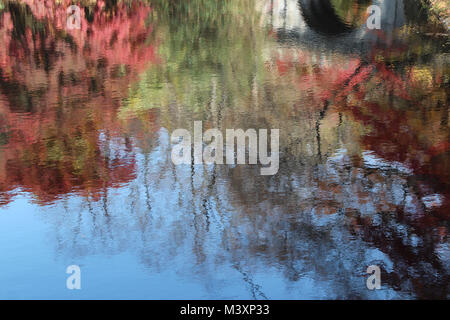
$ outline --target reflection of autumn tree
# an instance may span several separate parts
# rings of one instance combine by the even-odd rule
[[[23,3],[7,2],[5,11],[1,12],[0,35],[3,44],[0,50],[0,88],[1,128],[3,140],[0,175],[1,190],[5,191],[20,187],[33,192],[43,201],[47,201],[59,195],[79,189],[94,193],[101,188],[128,181],[134,177],[134,160],[131,152],[132,144],[126,130],[136,131],[137,125],[118,120],[116,114],[122,99],[127,97],[129,85],[148,64],[155,61],[152,27],[145,22],[151,8],[136,1],[122,2],[116,5],[101,1],[82,10],[81,30],[65,30],[66,10],[71,1],[57,4],[52,1],[24,1]],[[111,146],[113,139],[121,135],[125,153]]]
[[[298,127],[306,127],[317,135],[315,140],[297,130],[289,132],[292,143],[285,141],[280,170],[279,174],[263,184],[258,184],[248,175],[238,174],[231,185],[242,202],[236,207],[246,206],[252,212],[295,212],[303,216],[317,214],[348,215],[347,224],[363,239],[389,256],[397,267],[393,273],[389,273],[388,281],[394,288],[413,291],[420,297],[446,297],[447,286],[442,287],[442,277],[447,277],[448,272],[442,260],[436,256],[439,248],[445,241],[446,233],[445,221],[448,217],[448,171],[448,101],[442,66],[438,59],[422,65],[402,67],[400,63],[385,64],[380,62],[370,63],[351,60],[346,64],[333,61],[336,57],[325,57],[312,54],[305,50],[276,50],[269,64],[288,82],[293,81],[308,96],[297,98],[303,106],[314,106],[312,120],[317,123],[315,132],[307,119],[301,119]],[[350,157],[348,163],[342,163],[342,168],[328,170],[329,161],[341,153],[342,147]],[[311,153],[305,148],[299,152],[299,144],[291,137],[295,134],[300,134],[301,140],[311,143],[318,155],[309,163]],[[388,50],[378,52],[377,59],[388,59],[394,55]],[[254,210],[264,200],[274,201],[275,208],[270,206]],[[265,90],[273,95],[265,100],[277,101],[275,90]],[[299,186],[307,196],[296,200]],[[408,237],[418,239],[418,243],[414,241],[405,241],[405,229]],[[293,128],[289,124],[290,119],[283,119],[284,127]],[[262,248],[256,238],[253,247]],[[360,135],[359,142],[348,137]],[[289,207],[291,203],[298,204],[297,208]],[[255,225],[254,232],[262,227]],[[289,96],[284,90],[280,95]],[[271,118],[271,124],[279,121]],[[400,53],[394,53],[397,60]]]
[[[434,46],[426,46],[426,53],[417,45],[405,49],[376,51],[368,61],[335,53],[327,55],[309,48],[264,48],[261,39],[267,35],[256,27],[241,28],[239,19],[219,30],[214,19],[207,19],[193,28],[177,29],[178,20],[189,21],[182,9],[179,16],[171,10],[173,20],[160,18],[166,41],[161,51],[168,64],[155,67],[145,74],[121,112],[144,115],[157,109],[168,128],[191,128],[193,118],[204,119],[204,127],[235,128],[282,128],[280,170],[275,177],[259,177],[257,169],[237,168],[193,166],[179,170],[164,161],[143,175],[153,181],[149,187],[153,192],[172,195],[160,210],[169,214],[170,219],[153,207],[150,217],[145,215],[147,196],[140,196],[138,182],[131,190],[133,195],[130,207],[136,218],[130,225],[138,224],[142,229],[142,246],[141,255],[146,264],[162,268],[184,251],[193,252],[188,256],[197,263],[190,272],[208,277],[206,270],[211,264],[220,268],[222,259],[230,260],[251,288],[254,298],[266,295],[250,277],[258,270],[257,260],[265,267],[279,267],[290,281],[296,281],[312,273],[333,283],[333,293],[338,297],[361,297],[361,274],[372,260],[366,256],[366,251],[375,250],[384,257],[380,261],[387,273],[386,283],[391,287],[423,297],[444,297],[446,290],[441,281],[449,273],[436,253],[445,240],[447,229],[439,212],[445,212],[447,196],[443,177],[437,185],[431,172],[440,173],[437,163],[448,163],[445,143],[448,139],[446,101],[443,69],[437,60],[426,60],[424,56],[434,55]],[[236,34],[235,27],[240,30],[233,48],[227,45],[227,36]],[[111,224],[115,234],[124,223],[117,217]],[[423,113],[429,116],[430,126],[419,123]],[[443,158],[441,162],[422,156],[431,153]],[[415,106],[409,101],[428,101]]]
[[[436,258],[436,251],[447,235],[445,222],[448,218],[449,206],[449,152],[448,107],[448,98],[446,94],[446,84],[441,75],[434,70],[432,78],[430,70],[434,66],[414,67],[404,71],[403,76],[396,75],[393,67],[387,67],[377,63],[375,72],[355,89],[354,95],[365,97],[363,102],[359,99],[351,99],[343,106],[355,119],[369,129],[361,141],[365,149],[372,150],[385,161],[402,164],[411,171],[406,181],[409,193],[404,202],[389,213],[395,221],[383,216],[383,224],[379,227],[366,218],[358,217],[358,224],[362,226],[359,232],[364,239],[378,246],[396,262],[397,272],[389,275],[389,280],[394,287],[401,288],[408,284],[424,297],[445,297],[448,289],[430,273],[430,271],[447,276],[448,271],[440,260]],[[407,226],[408,232],[419,239],[420,245],[404,241],[404,234],[398,230],[398,224]],[[384,234],[389,234],[388,242]]]
[[[449,174],[450,170],[448,161],[449,143],[448,119],[447,98],[445,91],[446,84],[439,77],[434,79],[426,77],[429,73],[426,69],[415,72],[414,68],[408,71],[410,92],[405,93],[412,98],[400,100],[394,94],[399,85],[390,83],[388,79],[395,79],[395,75],[388,71],[382,66],[376,66],[381,71],[381,75],[376,74],[366,83],[358,89],[356,94],[363,94],[370,88],[383,83],[382,90],[377,90],[378,94],[376,98],[372,96],[369,101],[356,105],[352,104],[348,109],[356,120],[361,122],[364,126],[369,127],[370,132],[363,137],[362,142],[366,148],[374,151],[380,156],[385,159],[402,163],[412,169],[418,180],[419,185],[417,191],[423,194],[430,193],[434,188],[445,195],[445,201],[437,208],[443,218],[448,217],[449,201]],[[427,78],[426,89],[432,90],[432,97],[417,81],[423,76]],[[392,107],[394,100],[397,107]],[[403,88],[407,86],[403,83]]]
[[[448,274],[444,261],[437,256],[439,247],[445,244],[446,230],[445,221],[427,217],[423,211],[421,194],[416,191],[409,174],[394,164],[385,163],[383,167],[374,167],[369,160],[355,168],[353,159],[344,151],[331,157],[323,164],[285,169],[274,178],[251,178],[255,173],[247,173],[243,170],[235,170],[227,174],[232,177],[229,186],[234,192],[234,209],[243,215],[242,219],[237,218],[235,228],[239,228],[240,221],[247,221],[245,234],[236,232],[231,233],[241,253],[234,253],[240,258],[251,252],[255,255],[267,257],[269,261],[279,261],[286,273],[295,279],[302,276],[307,270],[293,266],[298,265],[304,267],[298,260],[306,261],[317,267],[317,272],[326,278],[337,279],[336,287],[345,282],[359,283],[352,273],[357,265],[363,273],[364,266],[372,263],[364,254],[372,247],[377,248],[389,259],[380,262],[384,270],[384,283],[403,292],[412,291],[419,297],[445,297],[448,288],[441,282]],[[368,247],[354,244],[355,239],[362,239]],[[335,250],[340,252],[339,259],[334,260]],[[390,269],[386,261],[393,262],[394,268]],[[348,235],[349,230],[356,238]],[[310,242],[314,234],[315,240]]]
[[[261,178],[257,184],[251,174],[240,170],[230,174],[231,186],[240,201],[235,208],[247,208],[248,216],[255,216],[253,232],[245,233],[249,235],[260,234],[261,226],[255,217],[267,214],[270,240],[276,235],[282,239],[280,224],[285,225],[284,233],[292,238],[283,242],[293,258],[284,264],[289,274],[300,276],[302,272],[291,267],[296,260],[307,255],[314,260],[313,265],[330,266],[322,270],[325,277],[334,270],[342,271],[343,267],[330,264],[321,252],[310,251],[302,256],[298,243],[308,241],[309,237],[294,240],[291,235],[300,234],[306,227],[319,232],[322,228],[315,226],[312,215],[332,215],[334,221],[345,215],[343,222],[366,241],[388,255],[397,268],[386,277],[393,288],[414,291],[419,297],[445,297],[447,288],[442,286],[441,277],[447,277],[448,271],[435,253],[446,237],[445,216],[431,217],[430,213],[446,213],[446,199],[424,205],[426,197],[436,192],[447,198],[445,180],[423,171],[423,167],[445,176],[449,169],[441,167],[446,164],[445,145],[449,135],[446,126],[447,111],[443,106],[445,87],[435,83],[424,87],[413,70],[407,70],[405,78],[388,73],[381,65],[360,67],[357,61],[350,61],[348,69],[338,69],[344,64],[334,62],[332,57],[316,65],[307,52],[283,51],[283,57],[276,51],[271,64],[286,80],[296,82],[303,92],[309,93],[306,99],[311,104],[301,104],[303,108],[298,113],[305,112],[304,106],[316,106],[315,116],[301,117],[298,129],[288,132],[291,136],[284,145],[279,174],[267,181]],[[245,243],[260,255],[276,256],[279,249],[261,245],[261,238],[246,236]],[[341,245],[332,241],[336,226],[328,225],[322,231],[329,235],[318,242],[324,244],[328,238],[330,249]],[[439,151],[442,163],[433,167],[434,161],[419,156],[429,150]],[[424,114],[432,117],[426,120],[433,124],[430,129],[416,121]],[[415,101],[426,101],[432,105],[411,106],[408,96],[414,96]],[[287,212],[278,224],[270,220],[275,212]],[[409,237],[419,239],[419,243],[404,241],[406,231]],[[405,108],[404,112],[392,108],[392,97],[397,105]],[[305,127],[318,136],[305,135],[300,129]],[[264,90],[273,93],[267,100],[277,101],[275,90]],[[339,148],[344,148],[349,159],[341,158]],[[289,124],[290,119],[283,119],[284,127],[295,128]],[[306,147],[291,138],[297,134]],[[385,106],[381,110],[369,108],[375,104]],[[376,157],[362,152],[365,150],[375,151]],[[307,143],[314,146],[312,152],[306,148]],[[315,130],[309,119],[318,123]],[[384,148],[391,151],[390,155],[382,152]],[[415,160],[422,159],[422,164],[417,166]],[[361,140],[356,142],[354,137],[361,135]],[[429,65],[424,75],[431,73]],[[290,96],[285,91],[279,95]],[[358,117],[362,112],[367,118]],[[431,96],[429,88],[435,88]],[[389,140],[390,148],[385,145]]]
[[[283,52],[283,58],[276,52],[271,64],[288,81],[295,81],[300,89],[309,93],[309,103],[315,106],[318,114],[316,151],[320,155],[324,148],[329,156],[334,153],[334,148],[329,149],[328,142],[323,141],[324,134],[328,137],[337,137],[336,130],[331,130],[330,126],[342,127],[342,120],[349,116],[352,121],[356,120],[361,136],[361,150],[372,150],[384,159],[401,163],[413,171],[418,176],[424,176],[426,183],[434,184],[438,192],[447,192],[448,171],[446,157],[448,157],[448,115],[445,77],[442,73],[446,68],[437,60],[424,66],[405,67],[397,66],[395,62],[390,66],[380,62],[370,63],[352,59],[347,62],[347,68],[340,68],[343,64],[330,58],[315,64],[307,52],[294,50]],[[391,51],[384,51],[385,57],[391,57]],[[432,192],[433,186],[426,194]]]
[[[259,15],[244,10],[250,1],[213,2],[199,1],[153,1],[157,10],[146,23],[159,23],[154,36],[142,17],[134,21],[132,12],[148,12],[145,8],[128,11],[119,4],[117,12],[101,4],[84,10],[82,33],[48,32],[55,24],[45,24],[53,16],[37,15],[31,19],[34,28],[13,31],[21,37],[9,37],[15,23],[3,24],[0,35],[10,41],[7,49],[14,48],[21,63],[12,62],[9,52],[0,55],[2,63],[1,140],[6,147],[0,172],[3,191],[17,185],[31,188],[45,200],[50,200],[48,189],[55,195],[73,191],[74,187],[89,191],[102,189],[98,202],[87,198],[65,197],[46,217],[56,226],[57,248],[74,255],[135,251],[146,266],[158,271],[170,269],[207,283],[230,265],[255,298],[272,297],[252,276],[275,268],[294,286],[309,278],[327,297],[360,298],[369,295],[361,275],[369,263],[381,264],[386,272],[386,286],[420,297],[444,297],[447,288],[443,282],[448,272],[437,253],[448,235],[442,213],[446,205],[448,117],[443,69],[437,58],[425,61],[416,45],[405,52],[379,51],[367,61],[340,53],[317,52],[309,46],[279,46],[266,29],[258,26]],[[205,128],[281,128],[280,172],[274,177],[260,177],[259,168],[193,165],[176,167],[171,163],[168,138],[173,128],[191,128],[193,119],[203,119]],[[158,48],[164,64],[151,66],[129,92],[128,85],[153,57],[150,44],[155,36],[166,39]],[[106,30],[108,25],[115,26],[114,19],[124,19],[120,25],[137,26],[131,36],[123,30]],[[22,10],[20,6],[4,13],[2,21],[13,21]],[[432,46],[425,46],[424,56],[436,57]],[[159,120],[164,126],[155,140],[154,132]],[[116,54],[116,44],[125,45],[123,54]],[[91,44],[91,30],[101,35]],[[128,183],[120,189],[108,188],[122,182]],[[132,153],[135,145],[141,147],[142,153]],[[407,59],[411,60],[403,68],[399,62]],[[422,101],[417,107],[409,101]],[[29,46],[19,40],[28,39]]]

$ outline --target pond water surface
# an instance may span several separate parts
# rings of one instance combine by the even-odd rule
[[[281,1],[277,0],[183,1],[80,1],[80,29],[67,29],[67,8],[72,1],[0,1],[0,299],[384,299],[449,298],[450,249],[448,236],[450,207],[449,122],[449,89],[450,75],[448,31],[420,1]],[[192,130],[194,121],[202,121],[204,128],[280,129],[279,170],[274,176],[261,176],[259,165],[174,165],[171,160],[170,134],[177,128]],[[82,290],[66,289],[66,269],[70,265],[80,265]],[[368,30],[366,8],[373,3],[381,5],[381,30]],[[366,289],[367,269],[371,264],[381,267],[381,290]]]

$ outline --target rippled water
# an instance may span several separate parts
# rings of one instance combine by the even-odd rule
[[[449,89],[450,75],[448,31],[433,12],[414,1],[393,0],[382,3],[382,30],[368,30],[365,26],[369,1],[248,0],[214,1],[81,1],[81,29],[68,30],[66,9],[72,1],[0,1],[0,298],[277,299],[322,299],[449,298],[450,249],[449,244]],[[259,165],[174,165],[171,160],[170,134],[179,127],[191,130],[195,121],[202,120],[204,128],[280,129],[280,165],[276,176],[260,176]],[[82,268],[82,290],[66,290],[66,267],[75,264]],[[382,271],[382,290],[367,290],[367,266],[378,265]]]

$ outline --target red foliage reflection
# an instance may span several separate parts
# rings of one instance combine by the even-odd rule
[[[28,0],[21,3],[7,2],[8,10],[0,15],[0,113],[1,154],[0,161],[0,191],[3,195],[2,203],[8,202],[11,196],[7,192],[19,187],[36,195],[41,202],[51,201],[60,195],[75,191],[84,192],[94,195],[109,186],[117,186],[134,178],[135,165],[131,142],[116,115],[122,99],[127,98],[129,85],[151,64],[157,62],[152,27],[146,20],[151,9],[136,0],[110,5],[104,1],[97,1],[96,6],[81,6],[81,29],[66,30],[67,8],[72,2],[66,0],[56,4],[52,1],[38,1]],[[125,139],[125,143],[114,143],[118,139]]]

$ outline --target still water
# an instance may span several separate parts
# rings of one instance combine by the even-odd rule
[[[80,29],[67,29],[67,8],[72,1],[0,1],[0,299],[32,298],[45,299],[390,299],[449,298],[450,249],[449,244],[450,190],[449,93],[450,71],[448,30],[421,1],[254,0],[136,1],[80,1]],[[174,165],[171,160],[170,134],[177,128],[192,130],[194,121],[202,121],[204,128],[280,129],[279,172],[272,176],[261,176],[259,165]],[[366,268],[372,264],[381,267],[381,290],[366,289]],[[374,3],[381,5],[381,30],[368,30],[366,8]],[[66,269],[70,265],[81,266],[81,290],[66,289]]]

